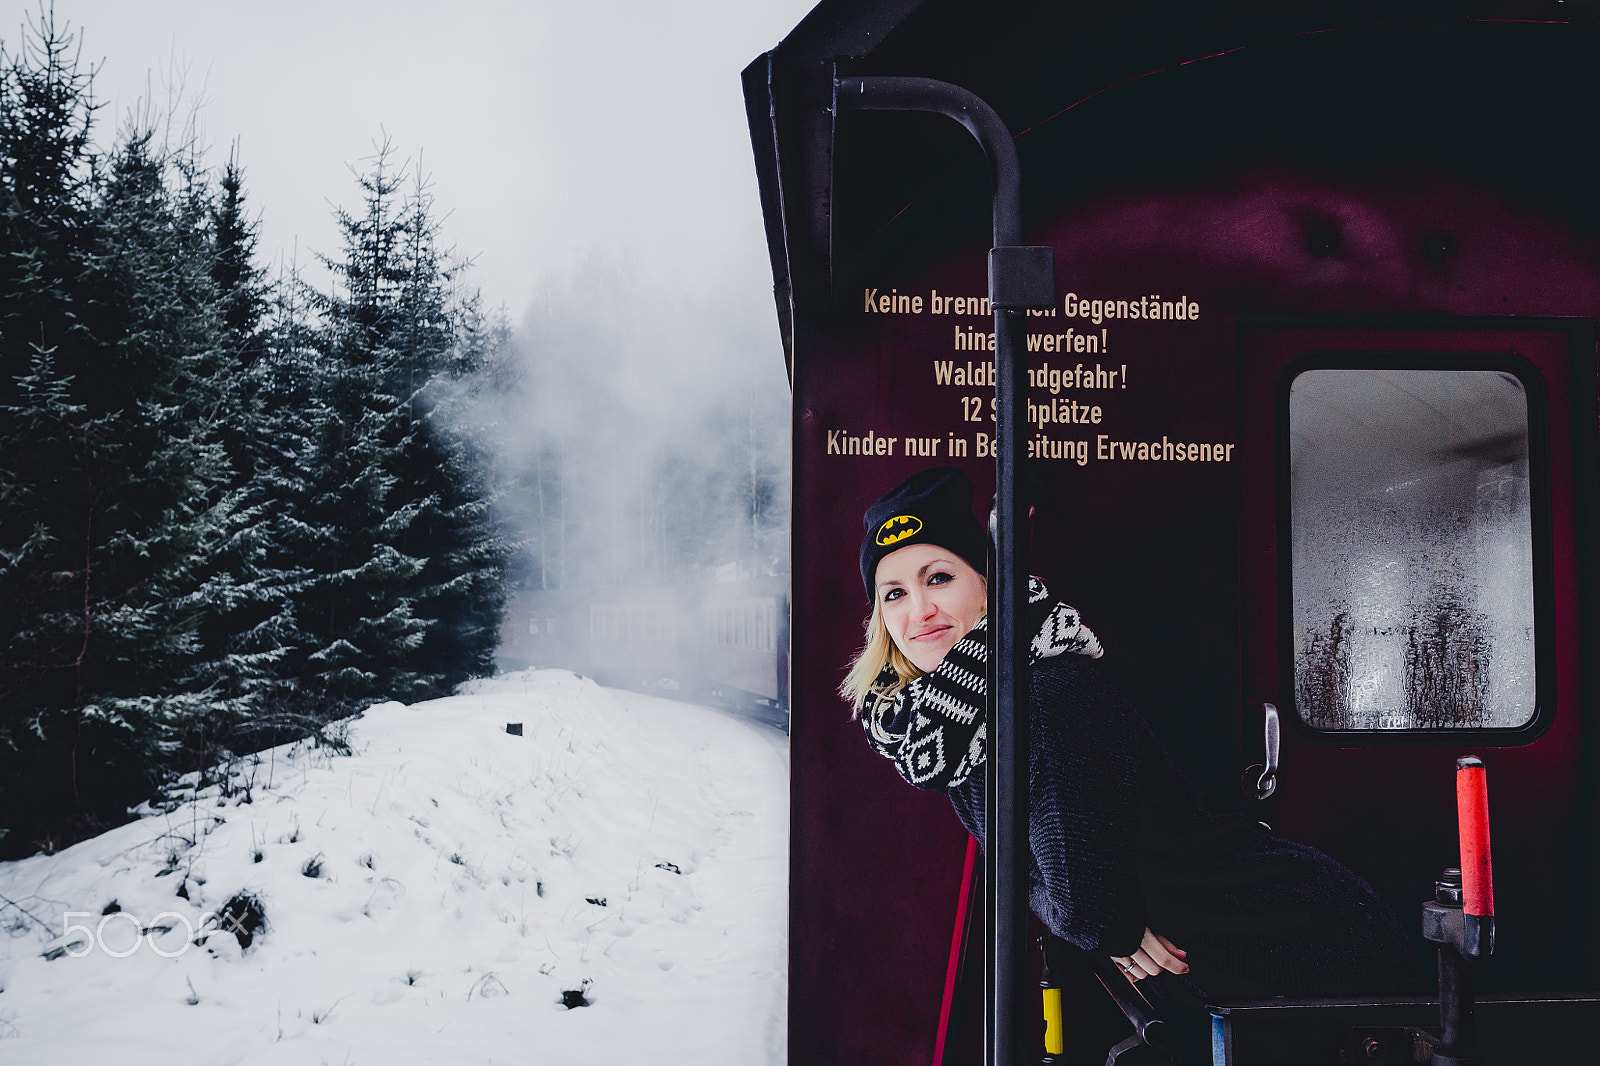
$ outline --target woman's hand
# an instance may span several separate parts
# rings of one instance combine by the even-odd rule
[[[1113,957],[1113,961],[1121,968],[1131,984],[1146,977],[1154,976],[1163,970],[1179,974],[1185,973],[1190,969],[1184,959],[1186,952],[1178,948],[1163,936],[1146,928],[1139,948],[1132,957]]]

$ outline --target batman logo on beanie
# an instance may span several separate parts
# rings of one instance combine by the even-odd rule
[[[859,556],[861,580],[870,600],[873,596],[873,578],[878,561],[889,554],[914,544],[930,543],[954,552],[981,574],[986,573],[989,538],[983,523],[970,511],[975,490],[969,477],[956,467],[942,466],[915,473],[884,495],[865,512],[862,519],[863,536]]]
[[[923,529],[923,522],[919,518],[909,515],[897,515],[888,519],[880,526],[875,539],[876,543],[881,546],[888,546],[915,535]]]

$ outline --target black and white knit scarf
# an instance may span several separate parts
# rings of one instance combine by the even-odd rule
[[[897,688],[900,679],[891,666],[886,666],[875,681],[862,721],[872,748],[895,764],[897,771],[910,783],[923,789],[947,789],[961,784],[986,758],[987,675],[989,652],[986,617],[952,647],[936,670]],[[1024,626],[1034,635],[1028,647],[1029,663],[1068,652],[1099,658],[1103,652],[1098,640],[1073,607],[1052,598],[1042,580],[1030,576]]]

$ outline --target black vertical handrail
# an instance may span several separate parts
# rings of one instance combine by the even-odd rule
[[[1006,284],[1007,271],[1022,241],[1020,161],[1009,130],[991,106],[966,89],[932,79],[909,77],[837,77],[834,83],[835,116],[845,109],[923,111],[944,115],[962,124],[981,145],[991,177],[994,247],[989,262],[991,305],[994,314],[997,412],[997,487],[992,532],[995,544],[995,571],[991,585],[992,625],[991,695],[987,728],[989,747],[986,806],[986,909],[989,919],[986,958],[986,1061],[992,1066],[1020,1066],[1026,1060],[1025,1040],[1032,1030],[1021,1005],[1031,1002],[1027,934],[1028,906],[1027,775],[1028,765],[1026,640],[1017,640],[1017,626],[1026,605],[1028,566],[1026,539],[1019,535],[1021,460],[1024,454],[1026,382],[1024,307],[1038,305],[1014,298],[1020,287]],[[1053,277],[1044,296],[1045,304],[1054,304]]]

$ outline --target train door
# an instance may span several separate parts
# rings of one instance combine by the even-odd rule
[[[1594,781],[1584,757],[1595,739],[1588,659],[1593,620],[1583,601],[1595,425],[1593,334],[1588,320],[1240,320],[1241,636],[1246,762],[1263,762],[1268,704],[1281,716],[1279,763],[1270,796],[1255,802],[1256,772],[1246,772],[1245,792],[1257,816],[1288,836],[1320,847],[1371,881],[1415,936],[1420,905],[1442,867],[1455,865],[1453,762],[1458,754],[1481,754],[1489,768],[1500,946],[1479,979],[1483,989],[1554,989],[1593,986]],[[1432,958],[1418,938],[1419,962]]]

